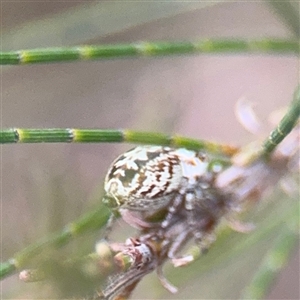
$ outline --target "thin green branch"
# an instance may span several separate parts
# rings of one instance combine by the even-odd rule
[[[278,125],[270,134],[263,144],[263,155],[266,156],[273,152],[273,151],[276,147],[291,131],[297,123],[300,115],[300,87],[299,85],[294,94],[294,99],[291,104],[287,112]]]
[[[262,262],[259,268],[256,272],[254,277],[243,293],[241,299],[264,299],[268,290],[274,279],[286,264],[299,239],[298,230],[299,232],[299,219],[298,214],[294,214],[293,219],[290,220],[289,224],[285,224],[282,229],[277,238],[273,246],[269,250]]]
[[[110,215],[110,211],[106,207],[101,205],[98,209],[92,211],[87,213],[74,222],[69,224],[61,231],[48,236],[25,248],[16,254],[5,262],[0,264],[0,279],[8,276],[12,274],[17,270],[27,267],[30,262],[35,259],[37,255],[41,254],[43,250],[54,248],[58,248],[66,244],[71,240],[79,236],[88,231],[97,230],[105,226]]]
[[[293,33],[297,38],[300,38],[300,22],[299,7],[299,3],[294,1],[287,1],[268,0],[269,4],[271,7],[275,12]]]
[[[224,154],[230,156],[234,154],[238,151],[237,147],[202,140],[187,138],[183,136],[171,136],[156,132],[144,132],[129,130],[115,130],[93,129],[69,129],[71,128],[59,129],[52,128],[44,129],[32,129],[10,128],[8,129],[0,130],[0,144],[21,143],[39,143],[43,142],[50,143],[68,143],[72,142],[77,143],[104,143],[112,142],[117,143],[122,142],[142,144],[159,145],[178,147],[183,147],[192,150],[205,150],[211,153],[220,154]]]
[[[201,41],[189,42],[146,42],[127,44],[106,45],[92,46],[81,46],[66,48],[51,48],[24,50],[5,52],[0,52],[0,65],[17,65],[41,63],[66,62],[82,60],[109,59],[127,57],[141,57],[164,56],[188,54],[213,53],[227,53],[231,54],[236,53],[250,53],[273,54],[299,54],[299,42],[291,40],[268,39],[256,40],[239,40],[221,39],[215,40],[205,39]]]

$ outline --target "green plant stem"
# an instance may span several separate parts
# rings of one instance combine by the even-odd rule
[[[284,1],[268,0],[268,2],[271,7],[277,14],[281,19],[297,38],[300,38],[300,28],[299,23],[300,25],[299,7],[296,7],[300,4],[298,2],[290,1]],[[295,2],[293,3],[290,2]]]
[[[78,143],[95,143],[122,142],[142,144],[160,145],[178,147],[182,147],[196,151],[205,150],[211,153],[232,155],[238,151],[237,147],[215,143],[213,142],[188,138],[181,136],[171,136],[155,132],[143,132],[128,130],[113,130],[91,129],[57,129],[53,128],[43,129],[31,129],[11,128],[9,129],[4,129],[0,131],[0,144],[21,143],[39,143],[43,142],[50,143],[67,143],[71,142]]]
[[[268,39],[256,40],[240,40],[218,39],[214,40],[208,39],[203,39],[205,40],[192,42],[144,42],[128,44],[103,45],[93,46],[81,46],[65,48],[48,48],[24,50],[5,52],[0,52],[0,65],[16,65],[42,63],[65,62],[84,60],[107,59],[127,57],[142,57],[179,55],[183,54],[216,53],[242,53],[289,54],[299,54],[299,42],[291,40]]]
[[[299,239],[298,230],[299,232],[299,219],[298,215],[294,215],[294,219],[290,220],[289,224],[290,226],[287,225],[283,226],[281,231],[278,236],[274,244],[268,252],[260,265],[259,269],[256,272],[254,277],[243,293],[241,299],[254,299],[252,300],[264,299],[268,290],[274,279],[286,264],[291,253],[295,248],[296,244]],[[290,223],[294,220],[293,224]]]
[[[27,267],[29,263],[39,255],[44,250],[54,248],[58,248],[66,244],[72,239],[77,237],[88,231],[97,230],[105,226],[110,215],[110,211],[104,206],[102,206],[97,209],[85,214],[80,218],[74,222],[69,224],[60,232],[55,233],[46,237],[27,247],[17,253],[10,259],[0,265],[0,279],[1,279],[10,275],[15,271]]]
[[[273,130],[263,144],[263,156],[267,156],[271,154],[276,147],[291,131],[297,123],[300,115],[300,86],[298,86],[294,94],[294,99],[291,104],[287,112],[279,123],[277,127]]]

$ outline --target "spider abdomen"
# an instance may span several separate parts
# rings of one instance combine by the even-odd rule
[[[104,186],[106,194],[104,202],[111,206],[116,208],[120,207],[135,210],[154,210],[166,206],[175,195],[192,186],[206,171],[208,165],[203,156],[193,151],[183,149],[173,149],[169,147],[155,146],[140,146],[126,152],[117,158],[112,164],[106,176]]]

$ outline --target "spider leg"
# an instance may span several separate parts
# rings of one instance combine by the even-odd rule
[[[194,188],[188,191],[185,196],[185,207],[186,213],[187,223],[193,235],[195,243],[200,249],[202,254],[206,253],[211,244],[215,241],[215,235],[211,232],[214,228],[216,223],[218,222],[219,216],[215,215],[211,210],[217,209],[213,203],[213,199],[209,197],[203,186],[200,184],[194,186]],[[184,261],[182,262],[179,261],[175,263],[178,265],[186,264]]]
[[[237,232],[244,233],[248,233],[254,230],[255,229],[255,225],[253,223],[249,223],[241,222],[241,221],[229,218],[227,218],[228,226],[233,230]]]
[[[189,237],[190,233],[191,234],[190,230],[184,230],[183,232],[178,235],[172,244],[168,252],[168,256],[170,259],[174,259],[176,258],[175,255],[179,250],[185,242]]]
[[[200,243],[203,236],[202,230],[201,226],[197,226],[197,217],[195,213],[196,201],[202,200],[197,198],[193,190],[186,193],[185,198],[185,208],[187,216],[187,222],[189,226],[193,231],[193,235],[196,243]]]
[[[107,242],[109,239],[108,237],[112,230],[114,222],[116,221],[116,217],[114,213],[111,213],[111,214],[106,224],[104,231],[104,238]]]
[[[182,203],[184,196],[184,192],[183,190],[176,194],[176,195],[170,206],[169,206],[167,214],[164,220],[161,224],[161,226],[163,230],[167,228],[170,224],[173,217],[175,215],[179,208]]]
[[[182,266],[186,265],[190,263],[194,260],[192,255],[188,254],[178,257],[175,256],[176,254],[179,250],[185,243],[191,234],[190,228],[188,226],[188,228],[178,235],[172,244],[170,248],[168,253],[168,257],[172,260],[172,264],[176,267]]]
[[[147,229],[157,227],[161,226],[160,225],[160,223],[148,222],[143,220],[142,213],[143,212],[134,212],[127,209],[120,209],[120,213],[124,221],[133,227],[139,229]]]
[[[165,288],[170,292],[174,294],[178,292],[178,289],[167,280],[162,271],[162,266],[158,266],[157,269],[157,275],[160,281],[164,288]]]

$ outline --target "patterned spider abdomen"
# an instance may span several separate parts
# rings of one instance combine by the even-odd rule
[[[205,161],[204,156],[192,151],[185,149],[173,149],[168,147],[156,146],[140,146],[126,152],[120,156],[113,162],[106,175],[104,188],[106,193],[103,202],[109,206],[115,208],[123,208],[142,211],[159,209],[167,205],[174,196],[176,194],[181,192],[187,188],[193,186],[195,183],[207,170],[208,163]]]

